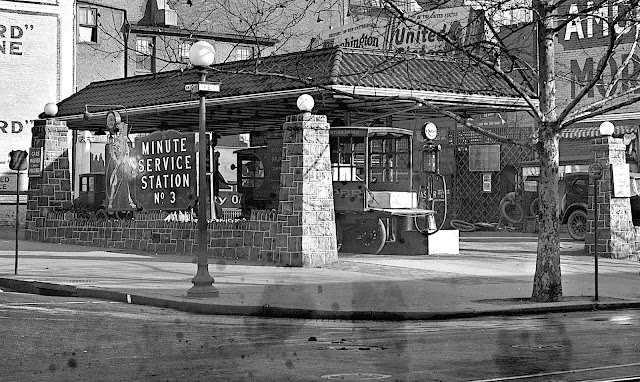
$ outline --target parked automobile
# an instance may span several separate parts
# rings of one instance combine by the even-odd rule
[[[587,173],[567,173],[564,178],[565,186],[565,190],[561,202],[561,213],[560,220],[561,224],[567,224],[568,232],[573,239],[578,240],[584,240],[588,230],[587,217],[589,177]],[[632,220],[634,225],[640,226],[640,196],[633,193],[630,199]],[[632,183],[640,174],[639,174],[631,173],[631,179]]]
[[[574,240],[584,240],[588,229],[587,214],[589,177],[587,173],[566,173],[564,179],[565,191],[562,197],[560,206],[561,210],[560,220],[561,224],[567,224],[568,233]]]

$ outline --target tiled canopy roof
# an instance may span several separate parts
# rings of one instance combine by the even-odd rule
[[[215,105],[215,116],[208,121],[213,126],[246,121],[237,128],[251,130],[263,125],[283,121],[282,116],[296,113],[295,98],[305,92],[314,92],[318,113],[331,114],[335,108],[349,109],[357,113],[383,113],[399,108],[388,98],[397,94],[426,96],[430,101],[464,109],[485,108],[489,105],[506,108],[510,105],[521,108],[523,103],[505,83],[482,72],[478,68],[439,58],[422,58],[384,55],[335,47],[331,48],[213,65],[206,79],[221,83],[220,92],[207,95],[207,105]],[[79,117],[85,110],[85,105],[122,105],[133,118],[140,118],[135,122],[144,129],[157,126],[160,114],[171,127],[177,124],[184,128],[188,125],[197,125],[197,118],[186,113],[197,108],[197,95],[184,90],[185,83],[195,82],[199,79],[196,68],[106,81],[95,82],[58,104],[58,117],[69,122],[70,128],[86,128],[96,126],[96,122],[81,121]],[[318,89],[332,86],[347,89],[363,88],[373,97],[369,101],[355,100],[337,102],[331,95]],[[123,108],[111,106],[90,106],[88,111],[97,112]],[[221,117],[225,112],[227,120]]]

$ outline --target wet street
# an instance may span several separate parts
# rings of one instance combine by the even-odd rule
[[[640,311],[620,311],[557,314],[523,317],[498,317],[444,321],[373,322],[361,321],[270,319],[245,317],[196,315],[163,309],[86,299],[32,295],[3,292],[0,296],[0,331],[3,345],[0,349],[0,370],[3,381],[244,381],[384,380],[395,381],[627,381],[633,376],[640,376]]]

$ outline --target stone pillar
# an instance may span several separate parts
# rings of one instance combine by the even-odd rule
[[[632,222],[630,202],[630,197],[613,197],[611,164],[626,164],[625,145],[622,139],[606,136],[595,138],[592,150],[594,154],[594,163],[602,164],[603,172],[601,179],[597,180],[598,188],[598,195],[594,195],[594,187],[590,184],[588,200],[588,214],[589,230],[586,236],[585,245],[588,253],[593,254],[598,244],[598,256],[613,258],[630,258],[634,257],[635,230]],[[595,206],[598,210],[598,221],[595,220],[594,198],[596,202]],[[598,228],[598,236],[596,239],[594,229],[596,223]]]
[[[65,122],[52,119],[34,121],[31,144],[32,148],[43,148],[43,157],[44,163],[42,177],[29,177],[25,236],[27,240],[33,240],[44,241],[44,236],[47,216],[49,212],[68,208],[72,206],[72,196],[67,134],[68,136],[68,129]]]
[[[325,116],[303,113],[288,117],[283,129],[283,157],[281,168],[278,221],[279,227],[277,242],[280,263],[296,266],[313,267],[338,261],[330,155],[329,157],[329,126]]]

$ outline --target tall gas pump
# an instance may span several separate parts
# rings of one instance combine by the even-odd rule
[[[422,182],[424,189],[420,196],[425,209],[435,210],[436,190],[436,179],[440,179],[442,183],[444,192],[444,214],[442,218],[442,225],[436,226],[434,215],[430,215],[426,224],[426,228],[418,230],[424,234],[430,235],[438,231],[442,226],[446,219],[446,208],[447,204],[446,195],[446,184],[444,176],[440,174],[439,154],[442,149],[441,145],[437,144],[433,142],[437,135],[437,128],[435,124],[431,122],[425,122],[421,132],[425,141],[422,152]]]

